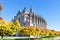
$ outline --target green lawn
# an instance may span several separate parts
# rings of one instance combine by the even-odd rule
[[[5,40],[29,40],[27,39],[2,39]]]
[[[38,39],[40,38],[36,39],[29,39],[32,40],[52,40],[52,38],[46,38]],[[30,40],[28,39],[2,39],[5,40]]]
[[[53,36],[49,37],[51,36],[45,36],[47,37],[35,38],[31,38],[30,40],[54,40],[54,38],[60,38],[60,36],[52,37]],[[9,39],[2,39],[5,40],[28,40],[30,39],[28,38],[23,39],[25,38],[22,39],[11,39],[7,38]]]

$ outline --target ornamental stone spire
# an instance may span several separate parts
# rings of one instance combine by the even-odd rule
[[[2,3],[0,3],[0,13],[2,10]]]
[[[32,7],[30,7],[30,12],[32,12]]]
[[[24,7],[23,12],[27,11],[26,8],[27,7]]]

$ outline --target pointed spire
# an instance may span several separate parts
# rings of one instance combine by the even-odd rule
[[[32,7],[30,7],[30,12],[32,12]]]
[[[19,10],[17,14],[18,15],[21,13],[20,10]]]
[[[27,7],[24,7],[23,12],[27,11],[26,8]]]
[[[24,10],[26,10],[26,7],[24,7]]]
[[[17,12],[20,13],[20,10]]]

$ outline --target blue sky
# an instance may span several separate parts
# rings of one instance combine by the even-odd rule
[[[1,14],[2,12],[2,17],[4,20],[11,21],[16,14],[17,14],[18,10],[21,10],[22,11],[25,6],[27,9],[28,11],[31,5],[32,7],[34,12],[36,12],[37,16],[39,14],[40,16],[41,14],[42,18],[43,16],[46,21],[48,25],[48,28],[51,29],[60,31],[60,0],[0,0],[1,4],[2,2],[2,6],[3,8]]]

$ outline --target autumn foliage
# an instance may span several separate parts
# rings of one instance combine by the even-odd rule
[[[17,20],[13,22],[8,22],[4,20],[0,20],[0,36],[2,36],[9,35],[7,36],[11,35],[15,35],[18,30],[19,28],[20,30],[20,25],[18,21],[19,20]]]
[[[33,36],[42,36],[40,35],[45,36],[55,36],[58,35],[56,36],[60,35],[60,32],[58,31],[47,29],[42,28],[38,27],[30,26],[21,26],[18,20],[16,20],[13,22],[8,22],[4,20],[0,20],[0,36],[7,36],[5,35],[9,36],[14,35],[18,32],[23,35],[28,35],[28,36],[32,35]]]
[[[40,27],[29,26],[25,26],[24,29],[20,30],[20,33],[25,35],[29,35],[30,37],[30,35],[35,36],[42,36],[40,35],[45,36],[53,36],[60,35],[60,32],[52,30],[40,28]]]

